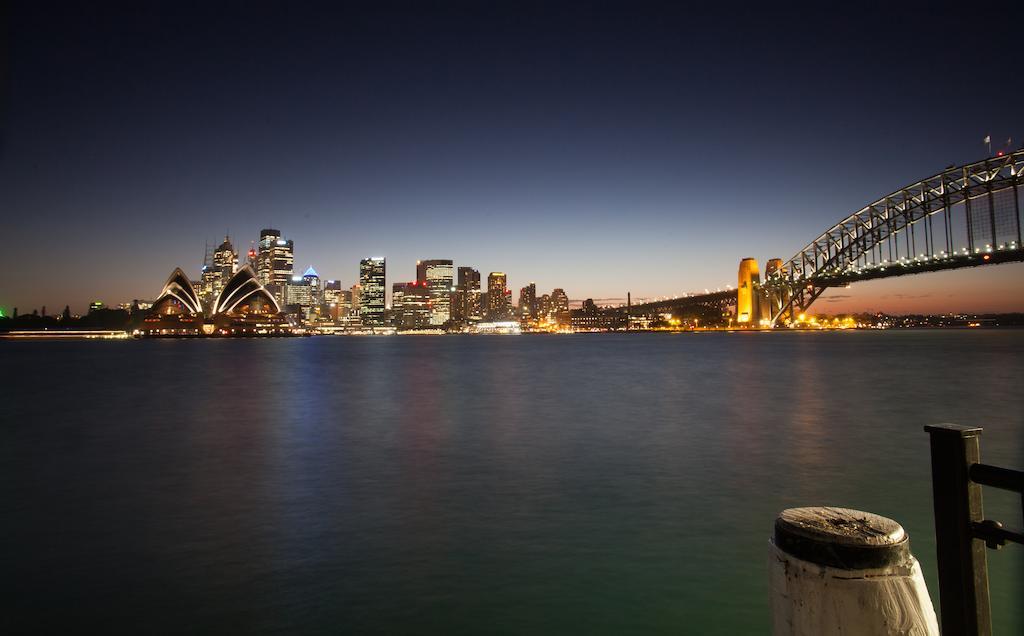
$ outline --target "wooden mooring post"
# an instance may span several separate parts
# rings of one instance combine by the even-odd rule
[[[986,548],[998,549],[1008,541],[1024,544],[1024,533],[1006,529],[1000,522],[984,519],[981,485],[1013,491],[1022,495],[1022,510],[1024,510],[1024,472],[982,464],[980,460],[980,436],[983,428],[941,424],[924,426],[930,436],[933,494],[942,633],[968,636],[989,636],[992,632]]]
[[[889,635],[939,636],[938,623],[919,564],[911,553],[907,534],[898,522],[875,514],[842,508],[826,507],[786,509],[777,517],[770,549],[770,579],[773,632],[774,636],[866,636]]]

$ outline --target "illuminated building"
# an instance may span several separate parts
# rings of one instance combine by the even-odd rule
[[[360,313],[361,297],[361,286],[357,283],[350,288],[349,295],[349,316],[354,317],[358,317]]]
[[[586,299],[579,310],[571,311],[570,323],[574,330],[587,331],[602,331],[622,329],[626,328],[626,316],[617,312],[602,312],[596,305],[592,299]]]
[[[195,286],[198,291],[199,296],[205,307],[211,305],[219,291],[220,272],[215,269],[211,264],[207,263],[202,266],[200,281]]]
[[[538,312],[538,318],[541,320],[553,320],[553,315],[551,297],[549,294],[544,294],[537,299]]]
[[[101,301],[96,300],[89,304],[89,314],[106,308],[106,305]],[[184,281],[188,282],[187,276]],[[189,284],[190,289],[192,284]],[[175,271],[180,271],[179,269]],[[184,277],[184,274],[181,275]]]
[[[340,318],[347,314],[345,297],[348,293],[347,290],[342,290],[340,281],[332,280],[327,280],[323,286],[323,295],[322,304],[326,307],[331,320],[336,322]]]
[[[228,236],[226,236],[223,242],[213,251],[212,256],[208,251],[204,261],[199,281],[193,284],[204,306],[209,307],[219,295],[227,281],[233,276],[238,266],[238,256]]]
[[[323,300],[320,277],[311,265],[304,273],[302,279],[306,281],[310,288],[310,302],[311,306],[318,306],[322,304]]]
[[[254,335],[287,335],[291,333],[291,327],[284,318],[276,301],[260,283],[251,267],[244,266],[225,282],[221,292],[209,308],[205,310],[191,282],[179,268],[172,273],[139,329],[142,334],[147,336]]]
[[[497,321],[495,322],[481,322],[476,324],[473,329],[474,332],[480,334],[505,335],[519,335],[521,332],[521,324],[517,321]]]
[[[426,260],[417,262],[417,282],[426,285],[430,293],[430,324],[436,326],[445,325],[451,318],[451,299],[453,284],[453,260]]]
[[[279,230],[268,228],[261,231],[257,248],[256,269],[259,282],[280,301],[284,302],[284,294],[285,286],[290,283],[293,275],[294,259],[294,250],[293,241],[283,239]]]
[[[203,305],[191,282],[180,268],[176,268],[169,277],[140,329],[144,335],[201,335],[204,315]]]
[[[334,280],[327,280],[323,285],[323,303],[327,304],[338,301],[337,299],[342,290],[340,281]]]
[[[423,329],[433,325],[432,298],[430,287],[428,283],[418,281],[407,283],[394,283],[392,289],[392,312],[393,326],[400,330]]]
[[[737,315],[736,319],[738,323],[749,323],[758,324],[760,319],[760,306],[759,293],[760,281],[758,264],[754,258],[747,257],[740,262],[738,273],[737,298]]]
[[[524,321],[537,319],[537,307],[536,284],[532,282],[528,286],[521,288],[519,296],[518,313],[519,319]]]
[[[506,273],[500,272],[491,272],[488,277],[487,286],[487,318],[490,322],[507,320],[510,316],[510,292],[506,289],[507,281]]]
[[[481,291],[480,287],[481,279],[479,271],[470,267],[459,267],[457,271],[458,275],[455,294],[453,296],[452,315],[453,321],[462,324],[482,320]]]
[[[568,324],[570,320],[569,301],[567,295],[562,288],[555,288],[551,295],[551,315],[554,320],[561,324]]]
[[[216,290],[218,295],[227,282],[234,274],[238,265],[238,256],[233,247],[228,236],[213,253],[213,269],[219,274]]]
[[[323,302],[323,294],[319,274],[310,266],[301,277],[295,276],[285,287],[285,305],[291,308],[298,307],[304,319],[311,320],[320,315]]]
[[[384,257],[372,257],[361,260],[360,265],[360,313],[361,321],[364,326],[375,327],[384,326],[385,302],[386,290],[385,286],[386,272],[386,266]]]
[[[297,306],[301,308],[304,314],[308,313],[309,308],[313,305],[313,299],[312,292],[309,281],[302,277],[296,276],[284,287],[284,304],[288,306]]]

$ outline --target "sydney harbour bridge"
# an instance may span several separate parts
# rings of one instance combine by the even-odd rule
[[[605,311],[619,313],[626,311],[634,315],[669,312],[680,315],[702,311],[731,311],[734,306],[736,322],[765,327],[793,322],[828,288],[844,287],[860,281],[936,271],[1024,261],[1022,241],[1022,206],[1024,202],[1024,149],[958,167],[951,166],[937,174],[904,187],[869,204],[830,227],[787,260],[769,259],[762,281],[756,260],[749,258],[741,260],[737,289],[649,302]]]

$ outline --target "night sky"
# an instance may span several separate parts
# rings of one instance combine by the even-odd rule
[[[512,289],[536,280],[540,293],[563,286],[572,299],[655,296],[733,285],[740,257],[789,257],[839,219],[903,185],[988,154],[981,140],[1024,142],[1021,53],[1024,19],[1011,3],[972,8],[852,3],[745,9],[729,3],[718,14],[673,3],[366,3],[357,8],[299,3],[25,3],[7,5],[0,117],[0,200],[5,240],[0,255],[0,308],[84,311],[90,299],[118,302],[154,297],[175,265],[197,278],[206,242],[216,245],[227,231],[242,252],[264,227],[276,227],[295,242],[297,271],[312,265],[325,277],[355,283],[359,258],[379,254],[388,258],[388,283],[414,279],[416,259],[448,258],[486,272],[507,271]],[[1024,311],[1024,264],[857,284],[815,305],[816,310]]]

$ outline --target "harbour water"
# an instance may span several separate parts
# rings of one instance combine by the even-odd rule
[[[933,331],[575,335],[561,336],[329,337],[263,340],[0,342],[4,367],[1,448],[3,507],[4,632],[67,629],[141,633],[308,632],[404,634],[754,634],[768,631],[767,543],[775,513],[793,505],[841,505],[888,515],[905,525],[937,603],[928,446],[925,423],[950,422],[983,426],[982,453],[986,462],[1024,468],[1024,330]],[[989,555],[996,634],[1024,634],[1024,549],[1013,545]],[[988,516],[1021,526],[1020,498],[986,489]]]

